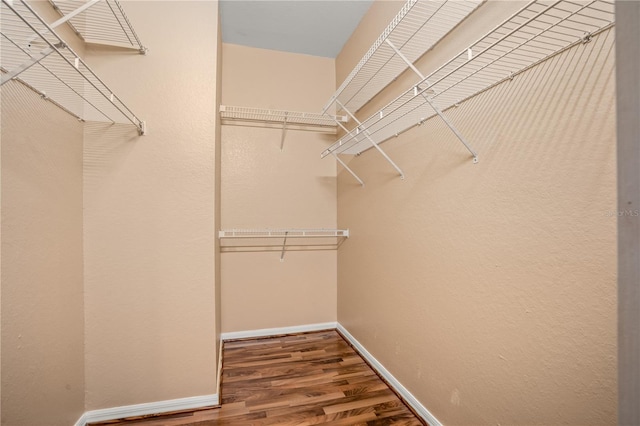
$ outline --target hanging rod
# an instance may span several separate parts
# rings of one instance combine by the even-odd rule
[[[614,26],[614,1],[598,0],[578,2],[563,0],[552,2],[533,0],[511,17],[413,86],[367,119],[354,131],[348,133],[320,155],[324,158],[329,155],[342,154],[356,155],[372,147],[363,135],[363,128],[379,144],[437,115],[429,101],[436,102],[443,111],[460,103],[576,45],[588,42],[592,37]]]
[[[146,54],[148,49],[143,45],[120,4],[117,0],[49,0],[55,10],[64,17],[69,17],[66,22],[80,38],[88,43],[103,44],[128,48],[137,50],[142,54]]]
[[[24,84],[67,112],[83,120],[104,121],[115,123],[130,123],[135,125],[141,135],[145,133],[145,123],[134,114],[69,46],[24,0],[1,0],[1,37],[0,68],[2,72],[1,86],[13,80]]]

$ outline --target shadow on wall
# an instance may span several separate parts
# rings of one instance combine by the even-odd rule
[[[457,173],[460,169],[490,167],[496,157],[505,158],[515,166],[524,160],[541,164],[550,169],[569,158],[581,162],[585,150],[600,149],[605,156],[610,148],[605,144],[566,143],[556,146],[552,157],[543,143],[524,146],[521,142],[535,138],[558,138],[562,140],[600,140],[607,129],[600,125],[598,119],[605,96],[606,84],[592,85],[590,81],[607,82],[613,77],[614,31],[607,31],[588,42],[573,48],[546,61],[521,74],[469,99],[458,106],[445,110],[445,114],[479,154],[480,164],[473,166],[469,153],[446,125],[436,116],[398,137],[387,140],[382,146],[393,160],[419,154],[423,144],[436,145],[432,155],[419,157],[421,169],[409,171],[415,175],[417,171],[430,184]],[[366,176],[367,187],[372,179],[380,179],[379,185],[391,183],[398,175],[390,165],[380,160],[374,149],[370,149],[359,159],[364,162],[373,161],[380,163],[376,176]],[[345,160],[354,160],[347,163],[358,174],[359,157],[344,156]],[[572,127],[565,125],[568,113],[572,122],[579,125],[580,133],[576,135]],[[399,166],[406,172],[406,166],[400,161]],[[356,190],[359,186],[354,180],[352,188]],[[491,125],[487,125],[487,116],[492,118]],[[339,173],[348,173],[340,167]],[[480,115],[474,111],[484,111]],[[499,155],[492,154],[497,150]]]
[[[135,149],[135,144],[143,140],[145,136],[139,136],[136,127],[130,124],[108,123],[89,121],[84,124],[84,182],[85,190],[99,190],[99,184],[104,184],[107,175],[117,172],[119,165],[126,161],[127,156]]]

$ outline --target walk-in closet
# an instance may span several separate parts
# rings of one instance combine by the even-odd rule
[[[640,79],[640,2],[614,0],[192,0],[1,0],[0,91],[0,426],[401,424],[412,425],[589,425],[640,424],[640,213]]]

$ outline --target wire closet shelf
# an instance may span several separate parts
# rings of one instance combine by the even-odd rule
[[[408,0],[337,90],[324,107],[323,112],[327,112],[336,103],[338,112],[345,111],[356,112],[404,71],[408,68],[405,60],[397,54],[396,49],[401,51],[406,58],[413,63],[463,20],[481,4],[484,0]]]
[[[349,236],[349,229],[323,229],[228,229],[219,231],[222,252],[249,252],[254,251],[261,252],[280,251],[280,261],[284,260],[286,250],[336,250]]]
[[[331,154],[347,154],[356,155],[399,134],[464,101],[520,73],[551,57],[579,44],[588,42],[594,36],[614,26],[614,2],[605,0],[579,1],[562,0],[553,2],[533,0],[507,20],[427,76],[421,76],[418,82],[345,135],[321,154],[323,158]]]
[[[333,116],[317,113],[288,111],[282,110],[257,108],[237,106],[220,105],[220,115],[221,119],[228,121],[251,122],[277,124],[285,124],[303,126],[314,128],[327,129],[335,131],[336,125],[336,120],[340,122],[347,122],[347,116]]]
[[[124,10],[118,1],[114,0],[49,0],[53,7],[62,16],[67,18],[67,23],[79,37],[87,43],[104,44],[138,50],[141,54],[146,54],[147,48],[143,45],[126,15]]]
[[[134,113],[124,103],[91,69],[55,31],[54,27],[73,18],[68,16],[48,25],[25,0],[1,0],[1,53],[0,57],[1,85],[13,80],[23,84],[68,113],[83,121],[99,121],[115,123],[129,123],[135,125],[140,135],[145,133],[145,123]],[[111,5],[115,4],[115,0],[108,0]]]

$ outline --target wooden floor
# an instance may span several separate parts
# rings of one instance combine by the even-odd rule
[[[180,413],[167,416],[99,424],[119,425],[162,426],[186,425],[197,426],[230,425],[316,425],[320,424],[343,425],[424,425],[335,330],[323,332],[229,342],[225,342],[223,352],[222,395],[220,408]]]

